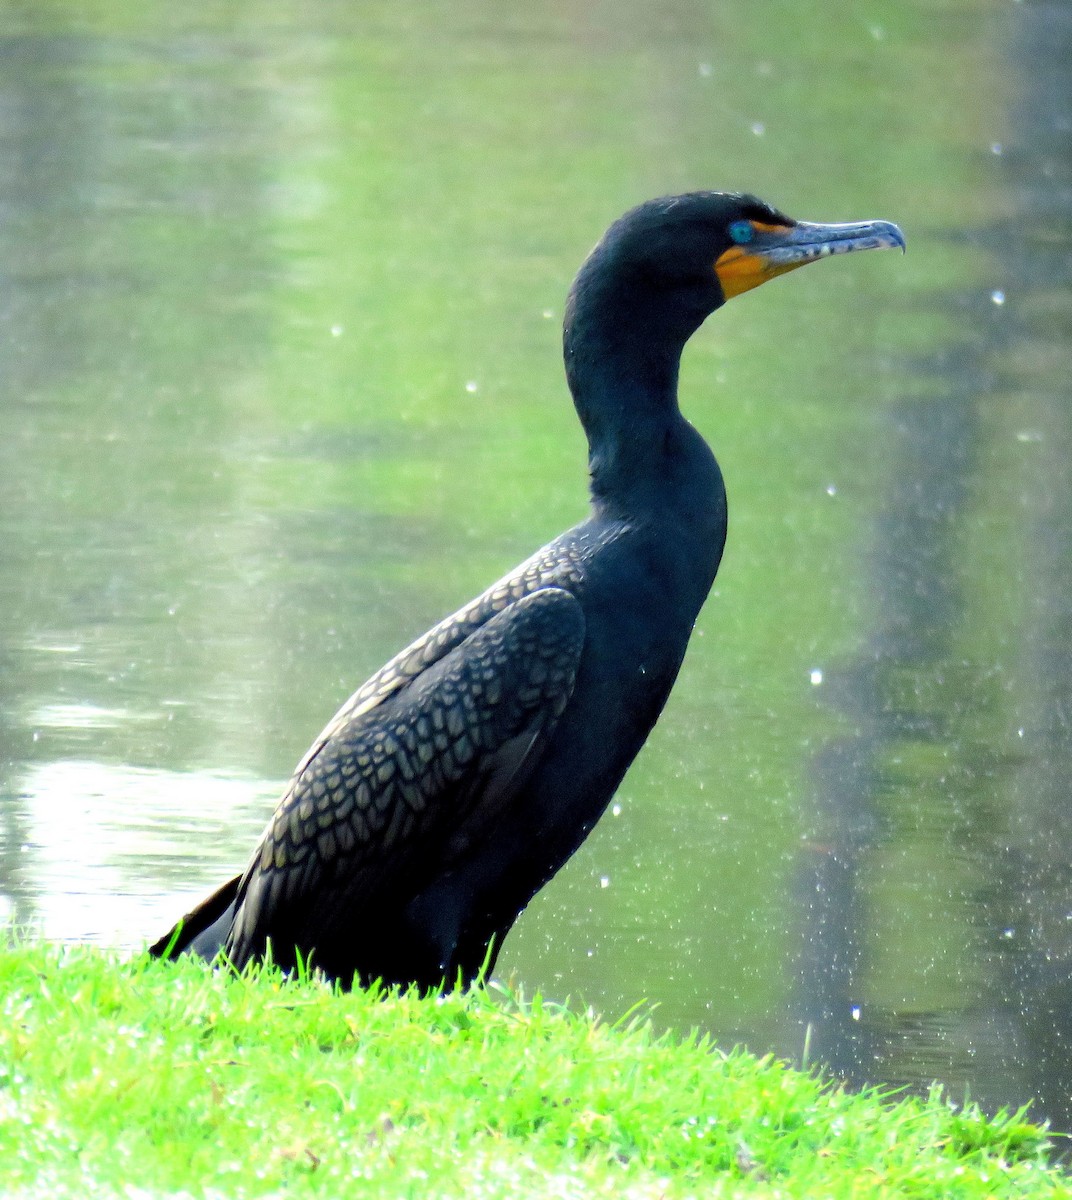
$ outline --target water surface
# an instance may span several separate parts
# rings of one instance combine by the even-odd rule
[[[289,771],[337,704],[390,654],[584,513],[584,444],[561,379],[559,325],[571,274],[610,219],[647,196],[692,187],[747,187],[804,219],[894,218],[906,228],[911,252],[830,262],[731,304],[694,339],[683,366],[683,407],[717,450],[731,494],[730,546],[668,711],[599,828],[510,935],[500,966],[525,986],[615,1015],[647,998],[660,1024],[709,1029],[720,1043],[827,1061],[847,1078],[924,1086],[934,1078],[993,1107],[1031,1099],[1060,1125],[1071,1122],[1072,880],[1069,810],[1072,628],[1069,379],[1072,237],[1072,12],[1068,4],[882,3],[830,12],[819,4],[549,6],[250,3],[162,15],[115,2],[95,17],[58,2],[0,9],[0,362],[0,666],[0,892],[9,915],[54,937],[140,947],[196,897],[243,863]]]

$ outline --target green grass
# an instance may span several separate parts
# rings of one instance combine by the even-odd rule
[[[611,1025],[535,998],[526,1004],[498,989],[433,998],[336,993],[316,979],[290,980],[269,969],[232,978],[195,963],[122,962],[96,949],[26,945],[0,953],[0,1195],[106,1196],[663,1197],[1045,1197],[1072,1195],[1066,1177],[1046,1166],[1046,1134],[1017,1113],[988,1119],[972,1108],[955,1108],[940,1097],[896,1100],[873,1091],[855,1095],[773,1059],[717,1050],[701,1038],[657,1036],[638,1018]]]

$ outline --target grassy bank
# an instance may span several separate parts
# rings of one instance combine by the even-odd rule
[[[722,1052],[694,1039],[655,1038],[642,1021],[607,1025],[537,1000],[525,1005],[496,991],[431,999],[335,994],[315,980],[289,981],[267,971],[239,979],[212,973],[200,964],[123,963],[97,950],[30,945],[0,952],[0,1192],[5,1196],[214,1196],[657,1197],[1045,1197],[1071,1195],[1067,1178],[1045,1167],[1044,1134],[1017,1116],[990,1120],[935,1098],[895,1102],[875,1094],[851,1095],[773,1060]]]

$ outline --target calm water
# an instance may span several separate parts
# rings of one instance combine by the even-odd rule
[[[640,998],[657,1004],[656,1021],[799,1058],[804,1047],[850,1079],[923,1085],[935,1078],[991,1107],[1031,1100],[1061,1127],[1072,1125],[1072,418],[1072,5],[978,1],[849,5],[836,23],[821,4],[575,5],[247,3],[164,17],[121,4],[0,6],[0,667],[0,905],[50,937],[138,947],[246,858],[288,772],[338,703],[391,653],[584,512],[584,445],[560,377],[559,320],[572,271],[608,222],[641,198],[694,186],[747,187],[805,219],[893,218],[905,226],[911,252],[827,263],[729,305],[688,349],[683,405],[717,450],[731,490],[731,543],[672,702],[604,822],[511,934],[500,967],[524,986],[618,1015]]]

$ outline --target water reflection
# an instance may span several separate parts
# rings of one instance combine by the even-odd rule
[[[8,861],[3,877],[12,919],[19,925],[32,925],[46,937],[62,940],[90,940],[112,945],[131,944],[131,915],[165,926],[174,920],[174,895],[186,882],[192,845],[200,863],[223,874],[231,860],[229,840],[240,829],[252,843],[280,789],[278,783],[205,772],[178,772],[112,766],[75,758],[36,764],[13,782],[15,797],[29,801],[11,844],[33,864],[29,872]],[[95,718],[80,713],[75,728],[93,728]],[[4,811],[16,811],[9,801]]]
[[[1064,385],[1068,367],[1072,154],[1072,7],[1040,4],[1019,11],[1012,56],[1023,86],[1008,144],[990,147],[1003,161],[1016,210],[984,239],[1000,286],[942,297],[944,307],[965,315],[971,334],[918,366],[941,399],[906,402],[892,410],[890,490],[875,530],[871,579],[881,620],[863,656],[828,673],[824,696],[859,727],[857,735],[828,744],[813,760],[817,804],[814,841],[801,860],[802,945],[797,1012],[814,1029],[813,1052],[851,1080],[905,1083],[939,1077],[991,1106],[1032,1100],[1060,1129],[1072,1128],[1072,832],[1068,817],[1072,754],[1072,505],[1067,484],[1072,442]],[[980,489],[1001,460],[1013,475],[986,533],[991,588],[1017,587],[1012,624],[979,624],[984,595],[965,558],[966,526],[979,521]],[[921,937],[890,936],[875,900],[876,874],[893,858],[907,896],[897,911],[927,932]]]
[[[644,195],[687,186],[738,182],[815,219],[888,214],[906,224],[913,251],[902,263],[832,264],[717,316],[684,363],[688,413],[715,444],[731,484],[731,546],[665,720],[593,839],[521,922],[501,961],[524,982],[615,1014],[648,997],[659,1021],[799,1057],[804,1043],[848,1078],[925,1084],[935,1076],[993,1106],[1035,1097],[1058,1124],[1069,1124],[1072,859],[1068,831],[1072,522],[1068,409],[1072,52],[1068,4],[1005,5],[980,22],[978,5],[901,6],[896,22],[815,32],[803,10],[772,26],[743,5],[584,9],[579,47],[570,5],[513,18],[474,0],[449,21],[434,6],[376,7],[371,22],[267,0],[226,17],[69,18],[0,27],[0,248],[9,278],[0,295],[5,436],[0,439],[0,664],[7,687],[0,711],[0,886],[10,912],[54,935],[138,945],[244,861],[286,775],[335,705],[389,654],[580,515],[584,449],[560,381],[557,324],[571,271],[607,221]],[[1020,91],[1005,114],[993,92],[996,63]]]

